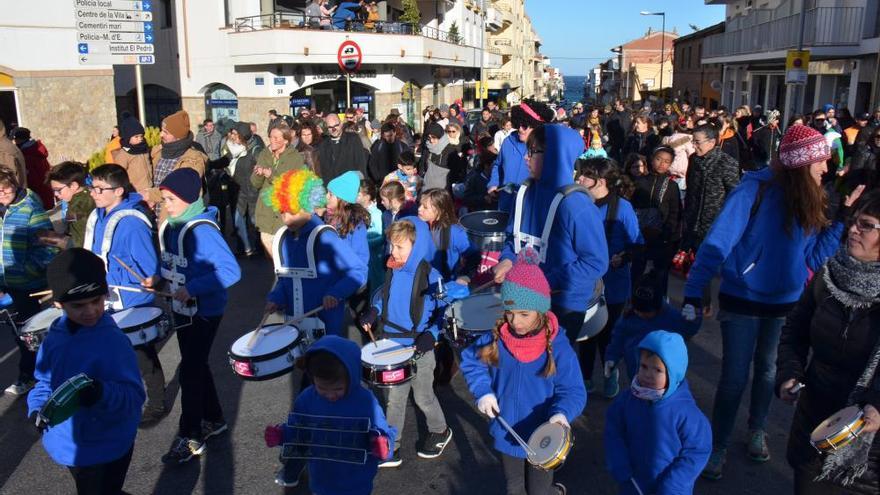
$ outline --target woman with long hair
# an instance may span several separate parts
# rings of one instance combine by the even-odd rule
[[[419,199],[418,216],[429,225],[435,248],[434,258],[430,260],[432,265],[446,281],[456,279],[466,284],[470,281],[469,275],[479,262],[480,254],[478,250],[472,246],[464,229],[459,223],[455,210],[452,197],[447,190],[438,188],[424,190]]]
[[[747,385],[750,367],[754,366],[749,413],[748,457],[757,462],[766,462],[770,457],[765,432],[776,372],[776,352],[784,319],[802,294],[809,270],[818,271],[827,258],[838,248],[844,228],[843,221],[825,218],[826,196],[821,183],[831,152],[822,134],[808,126],[794,126],[786,132],[780,146],[778,160],[769,168],[745,175],[740,185],[728,195],[722,210],[699,248],[685,286],[683,312],[686,318],[693,319],[701,309],[702,293],[719,269],[721,274],[719,318],[723,337],[722,371],[716,394],[712,418],[714,449],[702,476],[720,480],[739,404]],[[860,196],[863,186],[845,199],[843,213]]]
[[[313,123],[304,123],[297,132],[299,138],[295,148],[302,155],[306,165],[317,175],[320,176],[320,166],[318,158],[318,147],[321,141],[321,133]]]
[[[646,115],[641,114],[633,117],[632,127],[626,139],[623,150],[624,154],[633,153],[638,153],[644,156],[650,156],[653,150],[660,142],[660,137],[655,133],[652,120]]]

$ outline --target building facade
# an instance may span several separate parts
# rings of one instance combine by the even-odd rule
[[[672,96],[682,101],[688,101],[694,104],[701,104],[710,109],[716,109],[720,104],[723,72],[721,63],[702,63],[703,43],[708,36],[724,33],[724,22],[717,24],[675,39],[673,43],[674,51]]]
[[[667,32],[655,31],[649,28],[645,36],[625,43],[613,50],[619,53],[619,76],[618,97],[631,101],[644,101],[653,96],[657,96],[668,91],[673,85],[673,65],[674,61],[673,42],[679,36],[675,31]]]
[[[494,19],[493,23],[500,23],[500,28],[489,32],[487,50],[502,57],[501,67],[488,71],[487,84],[490,98],[504,101],[509,104],[514,104],[524,98],[543,98],[542,82],[544,81],[544,62],[540,50],[541,41],[534,29],[530,17],[525,13],[525,0],[485,0],[488,17]]]

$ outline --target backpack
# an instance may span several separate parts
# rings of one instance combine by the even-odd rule
[[[386,325],[403,334],[396,334],[396,336],[415,337],[418,332],[418,327],[424,312],[424,296],[428,289],[429,285],[429,277],[432,267],[426,260],[422,260],[417,267],[412,286],[412,292],[410,298],[410,316],[412,324],[412,328],[408,329],[400,326],[388,320],[390,291],[394,270],[390,268],[386,269],[384,284],[382,288],[382,296],[383,310],[381,318],[379,320],[380,325],[379,332],[383,332]]]
[[[663,227],[663,220],[660,208],[669,185],[671,178],[667,176],[663,180],[659,188],[656,204],[655,207],[653,189],[649,199],[651,206],[644,208],[636,208],[635,211],[642,234],[646,241],[658,239],[662,233]]]
[[[436,248],[435,259],[438,254],[442,262],[441,276],[446,280],[451,280],[451,268],[447,266],[448,252],[451,240],[451,226],[440,230],[440,235],[439,244]]]

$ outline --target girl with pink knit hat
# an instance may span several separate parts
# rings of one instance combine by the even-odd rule
[[[481,412],[491,418],[490,429],[495,448],[502,453],[502,464],[507,484],[507,493],[521,493],[524,487],[527,494],[566,494],[564,485],[553,482],[553,473],[534,466],[528,462],[526,452],[497,419],[500,414],[520,437],[527,439],[544,422],[558,423],[567,427],[585,408],[587,396],[576,355],[550,307],[550,287],[538,264],[537,255],[530,250],[524,251],[507,275],[501,287],[501,298],[504,314],[491,333],[480,338],[462,353],[461,369]]]

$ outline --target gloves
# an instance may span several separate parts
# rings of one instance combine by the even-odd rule
[[[465,298],[469,296],[470,292],[468,287],[455,281],[451,281],[444,284],[445,296],[446,300],[453,301]]]
[[[371,454],[380,460],[387,460],[390,452],[388,437],[381,435],[376,435],[371,437]]]
[[[500,414],[500,409],[495,395],[490,393],[485,395],[478,400],[477,406],[479,411],[489,417],[494,419],[499,412]]]
[[[359,319],[359,324],[363,327],[368,325],[372,326],[378,318],[378,311],[375,307],[371,307],[363,313],[362,313]]]
[[[416,338],[414,343],[416,351],[423,354],[433,350],[435,342],[435,339],[432,333],[428,331],[422,331]]]
[[[271,448],[276,447],[282,444],[283,438],[283,434],[281,424],[277,425],[270,425],[266,426],[264,433],[264,439],[267,446]]]
[[[35,426],[41,434],[49,429],[49,425],[39,413],[34,413],[35,421]]]
[[[558,413],[550,417],[549,422],[559,424],[564,426],[570,429],[570,425],[564,414]]]
[[[687,297],[684,300],[681,313],[683,318],[687,321],[692,322],[696,320],[699,313],[702,313],[702,302],[700,298]]]
[[[103,386],[101,382],[94,378],[91,383],[79,391],[79,404],[83,407],[91,407],[97,403],[101,398],[103,394]]]
[[[609,360],[604,363],[604,376],[605,378],[609,378],[615,367],[616,363],[613,361]]]

